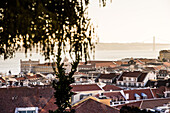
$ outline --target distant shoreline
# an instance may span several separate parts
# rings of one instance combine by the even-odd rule
[[[153,44],[151,43],[100,43],[96,44],[95,48],[97,48],[94,50],[98,51],[103,50],[147,50],[152,51],[153,49]],[[155,51],[166,50],[170,49],[170,44],[158,43],[156,43],[155,46]],[[32,51],[27,50],[29,51],[26,53],[37,53],[36,50],[37,48],[33,48],[35,49],[32,49]],[[25,52],[23,47],[20,51],[17,51],[17,53],[23,53]],[[40,48],[38,49],[39,51],[40,49]]]
[[[151,43],[100,43],[96,44],[96,50],[153,50],[153,44]],[[155,50],[165,50],[163,49],[167,50],[170,49],[170,44],[168,44],[156,43],[155,46]]]
[[[136,42],[130,42],[126,43],[120,42],[109,42],[111,43],[107,42],[109,43],[99,42],[99,44],[154,44],[152,43],[148,43]],[[157,44],[169,45],[169,43],[154,43]]]

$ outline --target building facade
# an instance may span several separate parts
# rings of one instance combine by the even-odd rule
[[[130,87],[144,87],[148,81],[149,80],[157,79],[156,78],[156,74],[152,72],[150,72],[144,73],[139,71],[135,71],[133,72],[125,72],[120,75],[118,79],[116,84],[121,86]]]
[[[170,59],[170,50],[161,50],[159,53],[159,59],[162,61],[169,61]]]
[[[30,58],[28,61],[24,61],[20,60],[20,66],[21,72],[28,73],[28,72],[32,72],[33,71],[33,67],[39,64],[40,62],[40,60],[36,61],[32,61]]]

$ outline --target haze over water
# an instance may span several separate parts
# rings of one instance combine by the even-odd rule
[[[96,47],[95,56],[95,60],[110,60],[114,61],[115,60],[119,60],[125,58],[132,58],[130,57],[137,58],[158,58],[159,54],[159,51],[163,49],[170,49],[170,44],[157,44],[155,48],[155,51],[153,51],[153,45],[151,44],[133,43],[131,44],[132,43],[99,43]],[[44,57],[37,53],[32,53],[32,56],[30,57],[29,53],[26,58],[24,53],[16,53],[16,55],[14,58],[5,60],[5,62],[3,58],[0,58],[0,72],[8,74],[9,70],[11,70],[12,74],[18,74],[20,71],[20,59],[25,60],[31,59],[32,60],[40,60],[40,63],[44,63]],[[93,60],[93,58],[90,59]]]

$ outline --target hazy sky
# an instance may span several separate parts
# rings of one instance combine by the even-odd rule
[[[103,7],[99,7],[99,0],[90,0],[89,13],[89,14],[94,22],[94,23],[98,25],[98,33],[100,42],[118,42],[122,43],[127,42],[152,42],[154,35],[156,38],[156,43],[170,43],[170,0],[112,0],[112,3],[108,3],[106,7],[102,8]],[[106,1],[110,2],[110,0]]]

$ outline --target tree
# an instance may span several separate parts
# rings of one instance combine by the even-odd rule
[[[89,3],[89,0],[1,0],[0,8],[1,12],[0,23],[0,55],[4,57],[4,59],[15,57],[15,53],[22,45],[25,49],[26,54],[28,50],[32,50],[33,48],[37,48],[37,52],[41,52],[45,57],[45,59],[52,59],[50,58],[57,59],[53,66],[55,72],[59,81],[52,83],[55,90],[54,94],[58,108],[55,112],[58,113],[69,112],[65,110],[68,106],[70,108],[70,112],[75,112],[72,109],[71,111],[70,98],[73,94],[71,90],[70,84],[74,82],[72,77],[77,68],[79,61],[85,58],[86,62],[89,55],[89,50],[91,50],[95,47],[92,41],[92,37],[95,29],[91,26],[90,21],[86,13],[87,7]],[[66,52],[66,48],[69,44],[69,54],[72,59],[72,68],[70,74],[66,75],[64,70],[62,61],[61,54]],[[105,5],[105,0],[102,0],[103,6]],[[55,71],[55,65],[58,68]]]
[[[120,109],[120,113],[153,113],[153,112],[145,110],[146,109],[142,110],[137,107],[131,106],[133,107],[129,106],[125,106],[127,105],[121,107],[123,108]]]

